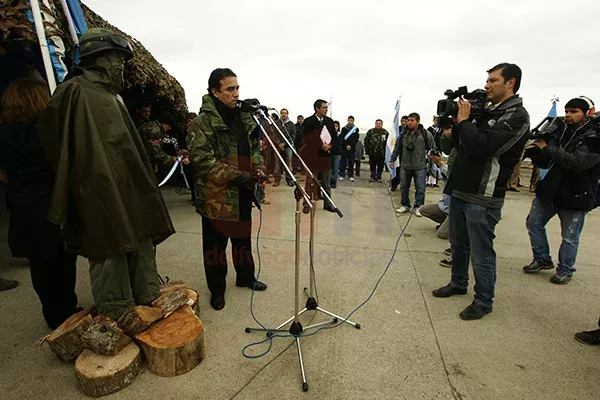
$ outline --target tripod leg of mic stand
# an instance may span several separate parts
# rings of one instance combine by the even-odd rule
[[[302,377],[302,384],[303,390],[304,392],[308,391],[308,385],[305,372],[304,366],[301,349],[300,342],[300,337],[295,337],[296,341],[299,360]]]
[[[339,320],[349,324],[353,326],[357,329],[361,329],[361,325],[357,323],[355,323],[349,320],[344,320],[344,318],[330,312],[319,307],[317,307],[317,310],[332,317],[339,319]]]

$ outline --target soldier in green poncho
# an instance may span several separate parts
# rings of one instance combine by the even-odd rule
[[[172,234],[174,230],[142,141],[119,93],[124,87],[124,64],[133,54],[130,43],[124,38],[108,30],[96,28],[89,30],[81,36],[80,45],[81,62],[69,79],[58,87],[39,122],[39,134],[47,157],[57,174],[48,219],[62,228],[70,247],[89,259],[92,293],[99,312],[116,320],[134,305],[148,304],[160,295],[154,247]]]

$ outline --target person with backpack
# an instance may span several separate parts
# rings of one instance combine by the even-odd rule
[[[430,132],[426,130],[420,122],[420,117],[418,113],[411,113],[408,117],[407,127],[403,132],[396,144],[390,160],[390,167],[394,168],[395,161],[400,155],[401,177],[401,207],[395,211],[398,213],[405,213],[410,211],[411,207],[411,203],[409,197],[409,191],[411,182],[414,178],[416,192],[414,207],[416,217],[422,217],[419,208],[424,204],[425,198],[426,182],[428,161],[427,156],[428,152],[435,147],[434,139]]]

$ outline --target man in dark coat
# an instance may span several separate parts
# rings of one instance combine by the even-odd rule
[[[74,70],[73,77],[58,87],[40,120],[40,138],[51,165],[57,172],[49,214],[50,221],[60,226],[67,235],[67,241],[89,259],[92,293],[99,312],[116,320],[133,306],[152,303],[160,294],[154,247],[172,234],[174,230],[142,141],[119,93],[124,87],[123,73],[125,61],[133,56],[129,41],[107,29],[93,28],[83,34],[80,43],[81,65]]]
[[[314,104],[315,114],[305,119],[303,124],[304,132],[303,142],[300,151],[300,155],[315,176],[321,172],[322,186],[327,193],[331,198],[331,177],[332,173],[331,156],[331,142],[333,138],[337,137],[333,120],[327,116],[328,108],[328,103],[323,100],[317,100]],[[318,196],[318,187],[309,176],[307,176],[306,187],[307,193],[317,200]],[[326,197],[324,203],[324,209],[331,212],[337,212]],[[309,213],[310,209],[308,204],[304,204],[303,213]],[[329,138],[322,139],[327,136]]]

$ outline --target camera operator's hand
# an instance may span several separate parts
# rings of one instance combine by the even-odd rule
[[[532,145],[537,147],[541,150],[543,150],[548,145],[544,140],[538,139],[534,141],[533,140]]]
[[[458,103],[458,112],[456,120],[457,120],[457,125],[466,120],[469,120],[471,109],[471,103],[468,101],[459,98]]]
[[[284,143],[280,143],[279,146],[280,150],[284,150],[285,146],[285,145]]]
[[[449,139],[453,139],[452,133],[452,129],[451,128],[447,128],[443,130],[443,135]]]
[[[190,161],[188,157],[186,155],[186,157],[182,159],[183,166],[184,165],[189,165],[190,163]]]

